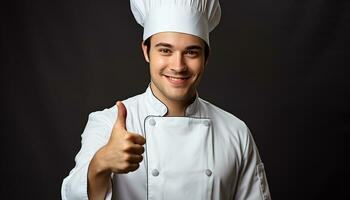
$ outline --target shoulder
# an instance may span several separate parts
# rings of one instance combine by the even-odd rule
[[[118,109],[116,105],[113,105],[113,106],[92,112],[89,115],[89,121],[93,120],[97,120],[103,122],[109,126],[112,127],[116,119],[118,113]],[[141,95],[137,95],[124,100],[122,100],[128,111],[130,108],[134,108],[138,106],[140,101]],[[127,114],[131,114],[130,112]]]
[[[211,103],[207,101],[200,98],[199,100],[201,108],[203,109],[205,115],[213,121],[216,122],[222,122],[219,124],[224,124],[233,129],[237,131],[241,130],[242,131],[246,131],[248,128],[244,121],[243,121],[234,115]]]
[[[235,152],[241,152],[237,155],[243,155],[246,150],[252,139],[251,133],[248,127],[245,122],[240,119],[232,114],[207,101],[200,99],[201,107],[204,111],[204,112],[211,121],[212,123],[212,127],[215,133],[215,137],[220,140],[222,144],[226,144],[226,147],[235,149]]]
[[[99,122],[104,124],[110,127],[112,127],[114,123],[117,112],[117,108],[115,105],[109,108],[106,108],[102,110],[98,110],[90,113],[88,119],[89,122]]]
[[[243,152],[245,148],[247,141],[250,140],[251,134],[249,129],[245,122],[240,119],[232,114],[207,101],[200,99],[201,108],[203,109],[203,114],[205,114],[207,118],[211,119],[212,126],[216,136],[222,140],[228,142],[230,145],[240,149],[241,152]]]

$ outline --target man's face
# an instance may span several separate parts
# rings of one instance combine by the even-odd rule
[[[151,38],[149,54],[148,56],[146,45],[143,45],[143,50],[146,61],[150,63],[151,87],[154,94],[163,101],[176,101],[186,103],[195,95],[197,85],[199,84],[205,65],[205,54],[204,50],[205,46],[204,41],[198,37],[191,35],[182,33],[170,32],[155,33]]]

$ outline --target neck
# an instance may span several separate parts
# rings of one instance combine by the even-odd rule
[[[167,116],[180,117],[185,116],[185,111],[187,106],[185,106],[178,104],[170,102],[171,103],[166,103],[166,105],[168,109],[168,111],[166,115]]]
[[[154,95],[164,104],[165,104],[168,110],[166,116],[177,117],[181,117],[185,116],[185,112],[187,107],[194,101],[196,97],[196,93],[193,94],[190,98],[183,100],[176,100],[170,99],[161,94],[161,92],[159,92],[151,83],[151,88]]]

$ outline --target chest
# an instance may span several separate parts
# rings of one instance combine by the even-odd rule
[[[145,119],[143,123],[138,126],[133,127],[134,131],[141,133],[146,139],[144,159],[139,169],[135,172],[124,175],[119,175],[115,178],[117,183],[117,194],[121,195],[127,191],[133,191],[133,193],[139,196],[133,198],[142,199],[232,199],[236,182],[239,172],[240,155],[241,153],[234,140],[230,139],[230,134],[226,130],[216,126],[212,120],[203,118],[171,117],[156,117],[150,116]]]

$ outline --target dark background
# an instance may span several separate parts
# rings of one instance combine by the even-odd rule
[[[246,122],[252,132],[265,165],[271,193],[273,199],[344,199],[348,193],[349,171],[345,161],[349,159],[346,148],[350,117],[349,98],[350,0],[287,0],[263,1],[259,0],[237,1],[221,0],[222,19],[219,25],[211,34],[211,56],[199,90],[200,96],[230,112]],[[2,5],[1,12],[1,199],[60,199],[60,189],[62,181],[74,166],[74,157],[80,148],[80,137],[90,112],[113,106],[116,101],[144,92],[149,82],[148,66],[143,59],[141,49],[142,29],[135,21],[131,13],[128,0],[74,1],[67,0],[55,1],[14,1]]]

